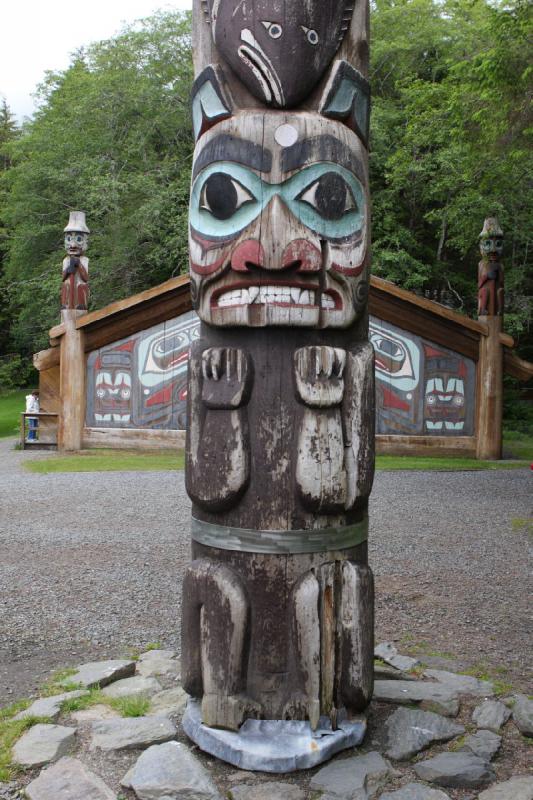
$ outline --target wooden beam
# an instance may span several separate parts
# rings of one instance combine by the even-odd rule
[[[59,365],[60,361],[60,352],[59,348],[50,348],[34,354],[33,359],[33,366],[39,371],[44,371]]]
[[[476,437],[414,436],[386,435],[376,435],[376,445],[378,454],[429,456],[438,456],[459,455],[472,458],[476,458]]]
[[[481,459],[500,459],[502,454],[503,396],[503,348],[501,342],[501,337],[502,316],[485,316],[485,320],[489,328],[489,336],[483,338],[481,342],[479,364],[479,387],[477,406],[478,417],[477,422],[477,456]]]
[[[533,363],[525,360],[521,358],[516,354],[508,349],[504,349],[504,371],[508,374],[524,382],[533,379]]]
[[[125,429],[84,427],[82,440],[84,448],[99,448],[145,450],[182,450],[185,446],[185,431],[177,430]]]
[[[85,418],[86,392],[86,361],[84,353],[84,333],[76,329],[76,311],[69,309],[62,312],[64,321],[65,333],[61,338],[60,369],[60,415],[58,435],[58,448],[63,451],[76,451],[81,449],[82,432]]]

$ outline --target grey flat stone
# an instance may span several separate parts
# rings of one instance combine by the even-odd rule
[[[87,688],[91,688],[99,686],[103,687],[117,680],[130,677],[135,674],[135,662],[126,660],[109,660],[111,661],[91,662],[79,666],[76,674],[69,678],[69,681],[76,684],[81,684]]]
[[[515,776],[507,781],[493,785],[479,795],[478,800],[533,800],[533,776]]]
[[[430,712],[400,708],[395,711],[387,720],[385,724],[387,735],[386,755],[390,758],[397,760],[406,760],[427,747],[433,742],[447,741],[465,732],[465,728],[440,715]]]
[[[433,678],[439,682],[454,689],[459,694],[486,697],[494,695],[494,688],[492,683],[480,680],[472,676],[459,674],[443,670],[435,669],[429,669],[424,672],[425,677]]]
[[[18,713],[13,719],[20,720],[30,717],[46,717],[56,721],[60,714],[61,709],[61,705],[65,700],[77,698],[89,693],[83,690],[72,691],[53,696],[44,698],[40,698],[34,702],[25,710]]]
[[[103,689],[102,693],[107,696],[113,698],[119,698],[129,696],[143,696],[150,697],[162,690],[162,686],[155,678],[136,676],[122,679],[115,682]]]
[[[423,784],[411,783],[393,792],[388,792],[380,796],[379,800],[449,800],[449,796],[442,791],[427,786]]]
[[[477,726],[479,728],[497,731],[505,724],[511,715],[511,710],[500,701],[488,700],[474,709],[472,716],[473,720]]]
[[[332,731],[329,721],[322,719],[317,731],[313,732],[308,721],[246,720],[238,732],[208,728],[202,724],[200,703],[190,698],[181,724],[188,737],[206,752],[244,770],[285,773],[317,766],[342,750],[360,744],[366,732],[367,723],[365,717],[340,723],[338,731]]]
[[[76,732],[76,728],[69,728],[57,725],[37,724],[28,730],[16,743],[13,748],[13,760],[18,764],[28,767],[42,766],[58,759],[67,754],[73,745]]]
[[[174,650],[166,649],[153,649],[147,651],[143,653],[139,656],[139,662],[147,661],[155,659],[164,659],[168,660],[176,658],[176,653]]]
[[[514,704],[512,711],[514,722],[522,734],[529,736],[533,736],[533,701],[523,694],[518,694],[513,696]]]
[[[467,737],[459,752],[468,750],[484,760],[489,761],[496,755],[501,746],[502,738],[495,733],[489,730],[479,730],[474,734]]]
[[[166,676],[172,676],[178,679],[180,675],[180,662],[174,659],[160,658],[151,658],[137,663],[136,671],[138,675],[145,677]]]
[[[380,644],[375,648],[374,653],[375,657],[379,658],[399,670],[407,671],[411,670],[418,665],[420,661],[411,657],[399,654],[395,646],[389,642],[385,642]]]
[[[184,745],[174,741],[151,747],[143,753],[121,782],[122,787],[133,789],[139,800],[199,800],[222,800],[221,796],[208,773],[198,760]]]
[[[298,787],[292,784],[273,782],[256,785],[242,785],[231,788],[229,794],[231,800],[306,800],[306,794]]]
[[[459,711],[459,700],[457,692],[450,687],[443,684],[429,682],[389,680],[390,681],[375,681],[374,688],[374,700],[403,704],[420,703],[421,707],[448,716],[456,716]]]
[[[390,764],[377,752],[373,752],[337,761],[321,769],[312,779],[310,783],[311,789],[322,790],[336,797],[352,800],[357,790],[364,797],[363,791],[372,799],[387,783],[394,774]]]
[[[148,715],[179,715],[183,713],[186,707],[189,696],[181,687],[171,689],[160,692],[151,698],[151,706]]]
[[[109,706],[102,704],[97,704],[86,709],[71,713],[70,717],[81,724],[98,720],[117,718],[121,716],[119,713]]]
[[[472,753],[465,752],[453,753],[445,752],[433,758],[414,764],[414,770],[421,779],[441,786],[457,788],[477,788],[485,785],[495,779],[495,774],[490,764]]]
[[[26,787],[25,792],[29,800],[82,800],[116,800],[116,795],[98,776],[90,771],[78,760],[65,757],[49,768],[42,771],[40,775]]]
[[[148,747],[151,745],[163,743],[172,740],[176,734],[176,728],[169,718],[164,716],[147,716],[134,718],[122,718],[92,722],[92,732],[91,749],[99,748],[106,751],[117,750],[123,750]]]
[[[416,677],[386,664],[374,664],[374,680],[398,680],[417,681]]]

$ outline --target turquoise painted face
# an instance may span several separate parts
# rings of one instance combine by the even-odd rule
[[[220,162],[205,169],[194,182],[191,195],[190,222],[196,232],[207,239],[222,239],[234,237],[250,225],[263,213],[274,197],[279,197],[293,216],[307,228],[321,238],[332,240],[345,240],[361,229],[363,223],[365,202],[363,187],[357,178],[344,167],[330,163],[320,163],[309,166],[282,183],[274,184],[267,182],[248,168],[229,162]]]
[[[368,291],[367,248],[369,222],[366,155],[358,137],[344,124],[310,113],[248,112],[220,121],[200,137],[195,151],[190,206],[189,242],[192,298],[201,320],[216,326],[348,327],[365,311]]]

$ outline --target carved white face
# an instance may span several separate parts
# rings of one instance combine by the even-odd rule
[[[81,256],[88,248],[88,234],[82,232],[70,231],[65,234],[65,249],[69,256]]]
[[[193,300],[203,321],[218,326],[246,326],[349,327],[363,311],[367,300],[368,183],[365,161],[359,139],[343,124],[306,113],[267,112],[244,112],[220,123],[203,136],[196,147],[190,209],[190,255]]]

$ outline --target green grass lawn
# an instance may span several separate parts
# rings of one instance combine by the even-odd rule
[[[39,474],[75,472],[127,471],[159,471],[180,470],[184,468],[184,451],[147,452],[141,453],[133,451],[105,450],[90,450],[83,453],[70,456],[49,456],[26,462],[25,466],[29,471]],[[478,461],[474,459],[450,457],[421,457],[384,455],[377,457],[376,465],[378,470],[430,470],[439,471],[484,470],[524,468],[529,465],[528,461],[520,460],[500,462]]]
[[[31,472],[40,474],[78,472],[125,471],[159,471],[180,470],[184,469],[184,455],[183,451],[143,452],[101,449],[103,450],[89,450],[80,455],[65,456],[57,455],[26,462],[25,467]]]
[[[17,390],[15,391],[0,395],[0,438],[18,435],[20,430],[20,413],[26,410],[25,397],[29,390]]]
[[[530,463],[533,462],[533,435],[529,435],[519,432],[504,430],[503,445],[504,454],[509,454],[514,458],[529,460]]]

